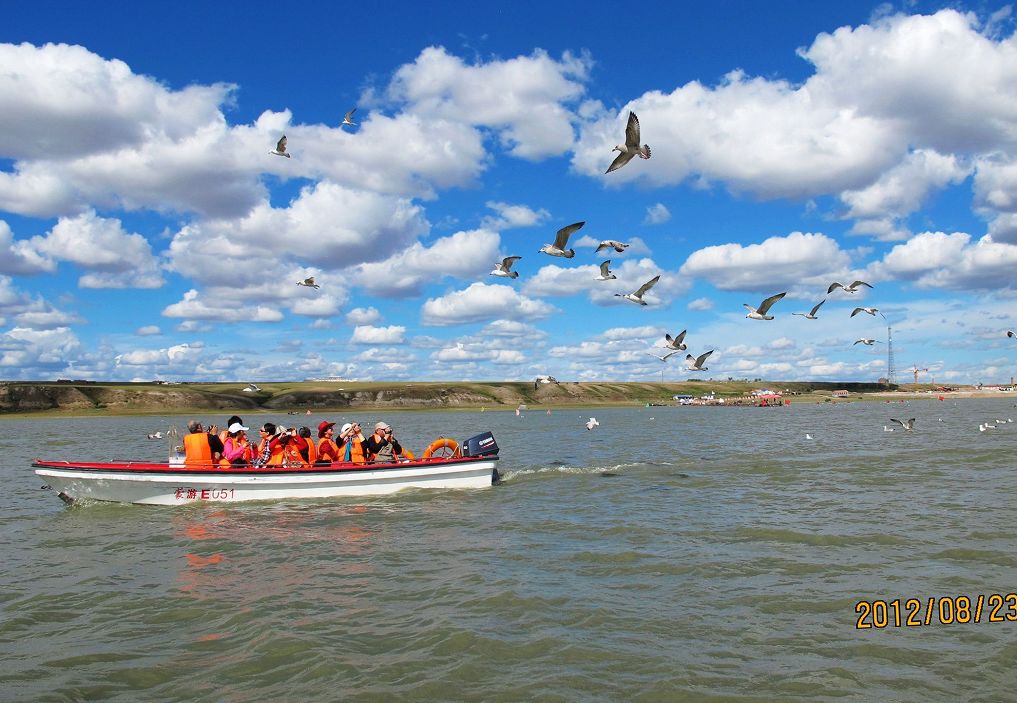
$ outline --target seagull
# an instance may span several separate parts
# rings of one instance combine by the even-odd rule
[[[625,249],[631,245],[615,240],[604,240],[600,242],[595,251],[596,254],[605,249],[612,248],[619,253],[623,253]]]
[[[669,334],[665,334],[666,346],[668,348],[676,350],[686,350],[688,346],[684,344],[684,340],[687,330],[682,330],[678,335],[672,338]]]
[[[288,158],[291,156],[286,150],[287,146],[287,138],[284,134],[277,143],[276,148],[268,153],[275,155],[280,156]]]
[[[818,319],[816,314],[819,309],[826,301],[824,298],[820,303],[813,307],[809,313],[791,313],[794,315],[802,316],[806,319],[814,320]]]
[[[838,287],[844,290],[845,292],[853,294],[858,292],[858,286],[862,285],[870,288],[874,288],[870,284],[860,280],[857,280],[846,286],[838,282],[833,282],[828,289],[828,294],[833,292]]]
[[[592,430],[595,426],[599,426],[600,423],[593,416],[585,423],[588,430]]]
[[[876,308],[868,307],[856,307],[851,313],[850,317],[853,317],[860,312],[864,312],[873,316],[880,311]]]
[[[985,424],[980,424],[979,427],[979,431],[983,432],[987,430],[988,429],[995,429],[995,426],[987,423]]]
[[[764,299],[757,309],[745,304],[743,304],[750,312],[745,316],[750,319],[763,320],[773,320],[774,316],[766,314],[772,305],[784,297],[787,292],[783,292]]]
[[[157,431],[157,432],[149,434],[147,434],[147,438],[151,440],[152,439],[162,439],[163,435],[161,431]]]
[[[246,388],[243,389],[244,392],[258,392],[262,389],[253,383],[249,383]]]
[[[645,283],[638,289],[634,292],[629,294],[613,294],[617,297],[621,297],[625,299],[639,304],[644,306],[648,304],[641,298],[645,293],[656,284],[660,277],[659,274]]]
[[[519,276],[518,272],[512,271],[510,269],[514,262],[522,258],[521,256],[510,256],[505,258],[500,262],[495,264],[495,268],[491,271],[489,275],[504,277],[515,278]]]
[[[886,432],[894,432],[894,429],[892,428],[887,427],[889,426],[884,425],[883,431]]]
[[[648,145],[640,145],[640,127],[637,115],[630,110],[625,135],[625,143],[616,145],[611,151],[620,151],[611,164],[605,174],[619,169],[626,164],[636,155],[643,159],[649,159],[652,154]]]
[[[609,266],[612,260],[606,260],[600,264],[600,274],[595,280],[603,281],[617,279],[616,275],[609,270]]]
[[[352,126],[356,126],[358,124],[354,122],[353,123],[352,118],[354,113],[358,108],[354,107],[346,113],[341,124],[342,125]]]
[[[810,440],[814,439],[813,438],[811,435],[811,434],[806,433],[805,438],[805,439]]]
[[[879,340],[868,338],[860,338],[853,343],[853,345],[857,345],[857,344],[861,343],[868,346],[872,346],[875,342],[876,343],[881,341]]]
[[[1009,338],[1012,338],[1017,337],[1017,334],[1013,333],[1015,332],[1011,330],[1008,330],[1007,333],[1006,333]]]
[[[303,286],[316,289],[320,289],[320,285],[315,282],[315,278],[313,276],[301,281],[297,282],[296,285]]]
[[[686,357],[686,361],[693,362],[687,367],[691,371],[703,371],[708,370],[708,367],[701,366],[714,350],[711,350],[702,354],[698,357],[693,357],[690,353]]]
[[[655,354],[652,352],[646,352],[663,362],[664,362],[670,357],[679,352],[675,350],[669,352],[662,356]]]
[[[905,431],[912,431],[915,420],[915,418],[912,418],[906,421],[891,418],[890,421],[900,424]]]
[[[577,231],[584,226],[585,222],[581,221],[567,226],[559,230],[556,234],[555,242],[552,244],[545,244],[537,251],[553,256],[557,256],[567,258],[572,258],[576,255],[573,249],[565,249],[570,235]]]

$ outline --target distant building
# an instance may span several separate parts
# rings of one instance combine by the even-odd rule
[[[836,390],[832,391],[833,397],[844,398],[849,397],[850,393],[848,390],[842,390]]]

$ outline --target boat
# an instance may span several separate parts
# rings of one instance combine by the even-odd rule
[[[499,448],[491,433],[487,432],[466,440],[448,455],[434,455],[391,463],[357,464],[345,462],[299,467],[234,467],[185,465],[179,455],[164,463],[149,463],[137,461],[99,462],[49,461],[38,459],[32,464],[36,474],[44,478],[61,499],[69,503],[85,500],[157,505],[176,505],[198,503],[228,503],[259,500],[385,495],[409,488],[444,489],[467,489],[488,487],[500,481],[497,466]],[[454,441],[440,438],[436,443],[459,445]]]

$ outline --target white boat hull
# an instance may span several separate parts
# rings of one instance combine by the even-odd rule
[[[128,464],[118,467],[36,461],[36,473],[66,501],[90,500],[159,505],[177,505],[193,503],[229,503],[246,501],[384,495],[411,488],[436,489],[467,489],[490,487],[497,479],[496,457],[388,465],[364,468],[280,470],[251,470],[193,471],[161,464],[155,471]]]

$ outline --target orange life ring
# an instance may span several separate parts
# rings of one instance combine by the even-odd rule
[[[423,458],[431,458],[438,451],[442,452],[439,456],[448,458],[460,456],[460,445],[456,440],[448,438],[439,437],[426,448],[423,454]],[[445,450],[449,450],[447,453]]]

